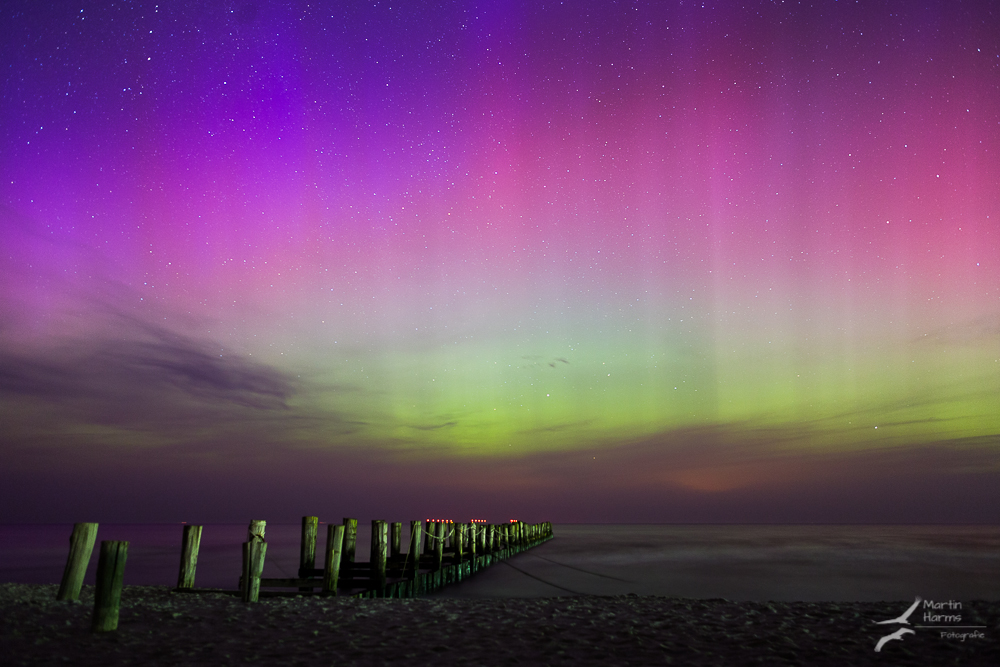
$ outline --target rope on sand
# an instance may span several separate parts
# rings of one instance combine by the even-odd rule
[[[500,561],[504,564],[520,572],[525,575],[550,586],[578,595],[585,595],[585,594],[551,582],[541,578],[513,565],[506,561]]]
[[[528,555],[571,569],[595,576],[611,579],[627,583],[637,583],[637,582],[599,573],[594,572],[560,562],[531,553],[528,554]]]

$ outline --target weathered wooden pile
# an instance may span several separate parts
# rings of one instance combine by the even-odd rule
[[[316,568],[318,517],[308,516],[302,518],[302,534],[298,578],[262,578],[266,555],[265,520],[250,521],[247,541],[243,543],[243,564],[238,591],[245,602],[255,602],[262,595],[346,595],[362,598],[382,597],[397,598],[419,596],[460,581],[482,569],[552,538],[552,523],[527,524],[517,521],[504,524],[458,523],[447,521],[411,522],[407,550],[402,550],[402,523],[373,520],[369,562],[356,562],[358,519],[346,518],[338,525],[328,525],[322,568]],[[93,625],[95,633],[117,629],[120,597],[129,542],[123,541],[102,541],[98,566]],[[70,541],[70,550],[57,598],[61,600],[77,600],[96,539],[98,523],[80,523],[75,525]],[[195,593],[205,590],[193,587],[203,526],[184,525],[182,535],[181,559],[177,590]]]
[[[518,521],[502,524],[428,522],[425,531],[423,521],[411,521],[408,549],[402,550],[402,523],[372,520],[370,557],[368,562],[356,562],[357,519],[345,518],[342,525],[328,525],[323,568],[316,568],[318,516],[303,517],[298,578],[265,578],[261,576],[266,552],[265,521],[252,521],[244,547],[243,572],[240,581],[240,591],[245,601],[254,601],[260,596],[260,589],[298,589],[293,594],[338,594],[359,597],[415,597],[459,581],[495,563],[552,538],[551,523],[527,524]],[[182,558],[182,569],[178,588],[187,579]],[[196,545],[184,553],[198,550]]]

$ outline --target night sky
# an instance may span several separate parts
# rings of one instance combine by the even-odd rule
[[[690,2],[540,2],[41,2],[10,0],[0,9],[0,521],[293,521],[304,514],[402,520],[431,517],[618,522],[1000,522],[1000,14],[993,2]]]

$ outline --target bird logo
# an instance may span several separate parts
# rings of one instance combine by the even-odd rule
[[[915,634],[914,630],[907,628],[900,628],[900,629],[879,639],[875,648],[875,652],[880,652],[885,644],[892,640],[901,640],[905,634]]]
[[[908,617],[917,609],[921,601],[921,597],[917,596],[913,604],[900,616],[894,619],[884,621],[874,622],[877,624],[889,624],[896,623],[909,625]]]
[[[922,599],[918,595],[914,602],[903,614],[896,618],[883,621],[876,621],[875,624],[883,625],[886,624],[903,624],[908,625],[910,624],[908,619],[918,607]],[[879,653],[886,643],[893,640],[902,640],[906,634],[915,634],[914,630],[907,628],[900,628],[894,632],[880,638],[877,643],[874,651]]]

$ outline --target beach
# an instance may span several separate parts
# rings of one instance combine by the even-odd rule
[[[0,550],[0,594],[0,653],[13,665],[206,665],[225,664],[374,665],[391,663],[485,665],[951,665],[1000,665],[1000,560],[996,557],[1000,531],[996,527],[559,525],[552,540],[425,597],[413,599],[359,599],[312,596],[266,597],[248,606],[233,594],[239,570],[238,547],[246,526],[207,526],[197,586],[230,591],[175,593],[180,526],[101,525],[101,538],[131,539],[119,629],[108,635],[91,634],[94,557],[79,603],[56,602],[56,585],[65,562],[69,526],[7,528]],[[924,601],[957,601],[962,619],[944,625],[978,625],[981,629],[921,628],[924,606],[914,612],[909,624],[875,624],[904,614],[918,595]],[[268,573],[289,577],[298,563],[298,526],[269,526]],[[916,631],[875,650],[878,639],[906,626]]]
[[[271,597],[249,605],[228,593],[178,593],[167,587],[126,586],[123,592],[119,628],[115,632],[97,635],[90,632],[94,588],[85,585],[79,603],[56,602],[57,585],[0,584],[0,650],[10,665],[205,665],[254,663],[300,665],[460,664],[465,665],[727,665],[731,664],[806,665],[1000,665],[1000,602],[965,601],[963,623],[985,625],[982,639],[944,639],[933,630],[919,629],[875,653],[877,639],[900,626],[878,626],[874,622],[898,617],[908,606],[897,602],[752,602],[634,595],[475,599],[471,598],[361,599],[319,597]]]

